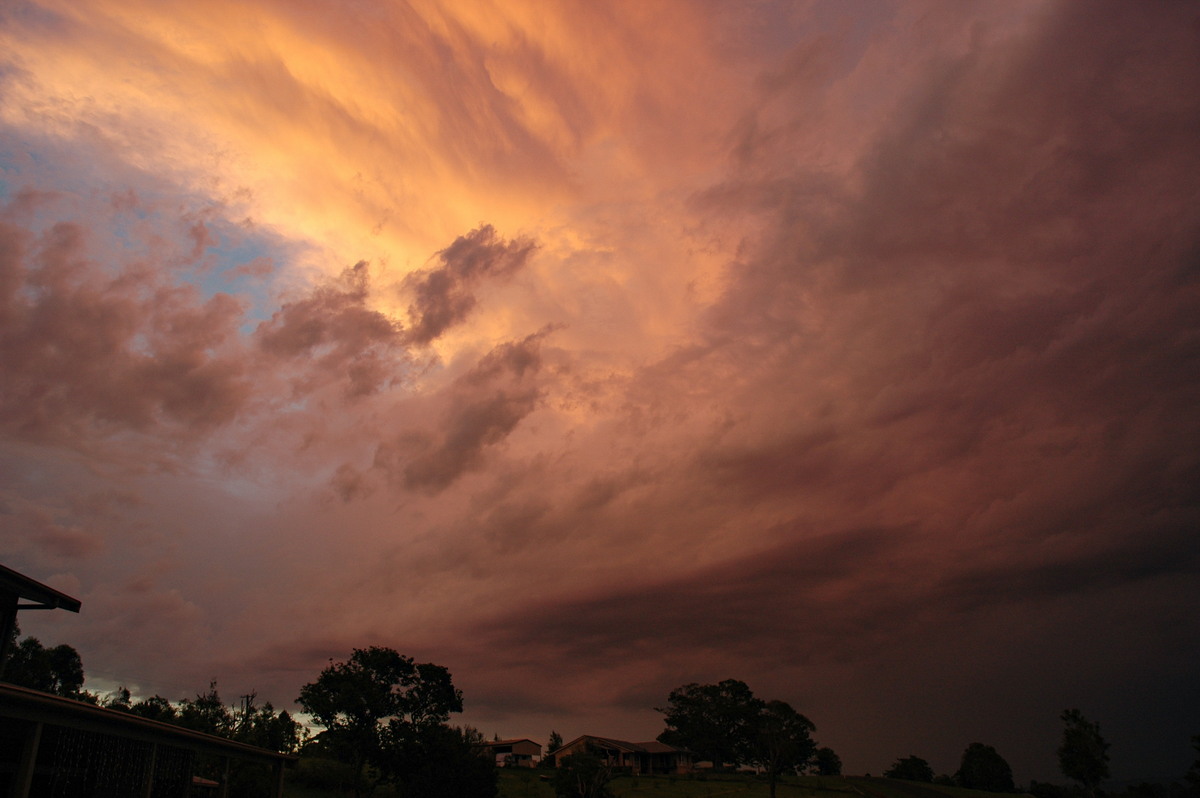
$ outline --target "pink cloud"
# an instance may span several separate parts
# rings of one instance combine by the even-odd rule
[[[653,708],[679,683],[737,677],[804,710],[854,771],[875,771],[914,749],[948,771],[965,742],[985,735],[1010,757],[1021,779],[1053,776],[1054,718],[1063,706],[1091,702],[1143,768],[1167,768],[1162,740],[1190,735],[1195,648],[1181,633],[1197,607],[1196,242],[1196,10],[1186,7],[904,4],[856,14],[818,4],[733,8],[578,6],[475,14],[381,6],[375,24],[265,3],[254,42],[204,4],[82,23],[71,12],[37,41],[57,64],[12,39],[26,71],[5,73],[8,87],[61,102],[61,126],[31,114],[1,120],[106,175],[94,191],[24,161],[11,167],[38,188],[9,199],[0,228],[0,507],[16,522],[1,535],[21,567],[71,573],[88,592],[88,627],[61,620],[100,672],[188,695],[214,676],[284,704],[328,659],[375,642],[450,666],[488,732],[543,735],[565,718],[581,732],[650,738],[662,728]],[[263,259],[220,263],[223,231],[247,217],[293,241]],[[267,262],[274,281],[237,297],[213,290],[212,267],[261,276]],[[54,88],[96,73],[94,106],[74,104]],[[118,42],[179,80],[146,82],[132,59],[111,58]],[[127,85],[143,86],[162,106],[122,112]],[[181,195],[155,198],[131,153]],[[144,121],[165,147],[128,148]],[[165,38],[157,26],[174,13],[187,41]],[[115,645],[136,628],[146,649]],[[249,306],[268,318],[247,334]],[[205,651],[184,664],[164,651]],[[174,111],[201,99],[205,114]]]
[[[471,290],[486,278],[497,279],[508,278],[521,269],[536,247],[533,242],[526,240],[509,242],[499,239],[492,225],[485,225],[459,238],[449,247],[437,253],[436,258],[442,263],[438,268],[410,273],[404,280],[404,289],[413,295],[414,299],[408,310],[410,325],[406,338],[416,345],[428,344],[448,328],[465,320],[477,301]]]

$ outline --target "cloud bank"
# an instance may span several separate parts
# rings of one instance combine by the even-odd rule
[[[329,659],[382,644],[449,667],[466,696],[467,721],[504,735],[596,734],[649,740],[662,729],[655,707],[679,684],[736,678],[802,709],[852,772],[878,772],[912,752],[950,773],[968,742],[994,744],[1023,781],[1054,777],[1059,711],[1077,705],[1110,737],[1117,776],[1178,776],[1188,763],[1200,652],[1188,631],[1197,612],[1200,361],[1200,175],[1197,13],[1190,5],[939,4],[559,4],[384,5],[350,13],[316,4],[128,3],[19,2],[3,11],[0,132],[0,543],[5,563],[83,599],[80,617],[28,619],[25,631],[79,648],[92,683],[180,698],[216,678],[227,695],[250,690],[285,706]]]

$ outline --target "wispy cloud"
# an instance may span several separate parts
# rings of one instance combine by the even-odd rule
[[[12,565],[80,592],[87,619],[41,618],[28,631],[79,645],[89,672],[177,698],[214,677],[283,704],[331,657],[373,642],[449,666],[465,691],[470,721],[503,734],[594,733],[653,738],[666,691],[685,682],[737,678],[802,708],[853,771],[875,771],[913,750],[949,773],[968,741],[995,743],[1023,779],[1052,777],[1057,712],[1081,704],[1113,731],[1118,772],[1141,776],[1179,766],[1167,740],[1195,734],[1187,698],[1198,658],[1186,630],[1196,612],[1197,350],[1197,11],[1187,5],[845,4],[380,4],[357,10],[279,3],[46,2],[0,11],[0,190],[0,545]]]

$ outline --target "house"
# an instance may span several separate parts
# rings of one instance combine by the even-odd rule
[[[693,754],[687,750],[655,741],[645,742],[631,742],[589,735],[582,735],[547,755],[554,757],[556,766],[561,767],[564,758],[576,753],[589,752],[601,757],[612,767],[640,775],[661,774],[679,774],[691,772],[693,768]]]
[[[513,738],[515,739],[497,740],[483,743],[483,747],[494,754],[497,766],[504,767],[534,767],[535,756],[540,758],[542,745],[527,738]]]

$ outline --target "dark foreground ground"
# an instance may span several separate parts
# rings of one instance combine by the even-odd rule
[[[952,787],[879,778],[806,776],[782,779],[777,788],[777,798],[1001,798],[1014,798],[1013,794],[998,794]],[[740,798],[769,798],[769,788],[764,778],[737,774],[706,774],[687,776],[621,776],[609,785],[614,798],[707,798],[711,796],[736,796]],[[531,770],[502,770],[500,774],[500,798],[555,798],[551,782],[542,778],[544,771]],[[343,798],[339,793],[308,789],[294,784],[285,788],[285,798]],[[390,798],[390,791],[379,790],[372,798]]]

